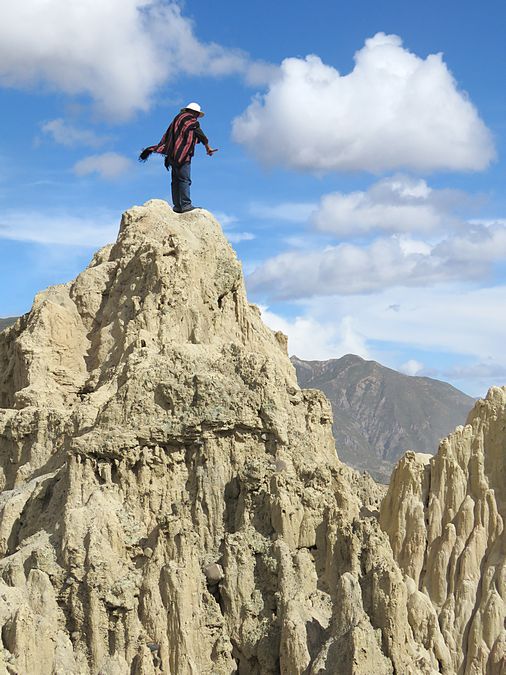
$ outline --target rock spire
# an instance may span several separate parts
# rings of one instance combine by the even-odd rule
[[[76,281],[39,293],[30,312],[0,335],[0,673],[102,675],[334,674],[475,674],[484,663],[491,675],[504,674],[504,539],[504,390],[494,390],[468,426],[446,442],[428,469],[423,460],[409,455],[401,461],[378,519],[381,491],[370,478],[347,468],[335,455],[329,403],[320,392],[299,389],[283,336],[264,327],[258,309],[247,302],[240,264],[213,216],[202,210],[176,216],[165,202],[155,200],[124,213],[117,242],[100,250]]]

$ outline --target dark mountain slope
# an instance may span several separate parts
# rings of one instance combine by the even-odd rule
[[[440,439],[450,432],[459,424],[463,424],[473,404],[473,399],[447,383],[425,377],[408,376],[383,366],[373,361],[367,361],[355,355],[347,355],[341,358],[324,361],[306,361],[292,357],[300,386],[304,388],[314,388],[322,390],[331,402],[334,415],[333,431],[339,456],[355,468],[368,471],[379,481],[388,482],[392,468],[398,458],[408,449],[432,454],[436,452]]]
[[[17,319],[17,317],[8,317],[6,318],[0,318],[0,331],[1,331],[13,324]]]

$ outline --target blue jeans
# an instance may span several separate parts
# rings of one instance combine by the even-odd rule
[[[183,211],[192,206],[190,194],[191,178],[190,179],[191,167],[191,162],[187,162],[181,165],[171,164],[172,177],[171,182],[172,198],[175,210]]]

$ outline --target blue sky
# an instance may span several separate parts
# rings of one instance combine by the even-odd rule
[[[174,114],[188,101],[199,101],[206,113],[202,126],[219,152],[211,159],[198,147],[193,166],[193,202],[209,209],[219,218],[243,262],[250,299],[261,305],[268,324],[289,334],[289,351],[303,358],[324,359],[354,352],[405,372],[443,378],[472,395],[484,395],[489,385],[506,383],[505,330],[506,213],[505,180],[506,103],[504,89],[506,7],[503,2],[372,2],[198,2],[174,3],[155,0],[23,0],[0,8],[0,103],[2,126],[0,149],[0,317],[28,312],[35,293],[48,285],[69,281],[86,265],[96,248],[114,238],[122,211],[153,197],[169,199],[170,178],[156,156],[143,166],[135,161],[141,147],[157,142]]]

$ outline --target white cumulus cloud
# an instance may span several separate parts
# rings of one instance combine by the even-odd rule
[[[419,171],[484,169],[494,157],[494,149],[490,133],[467,96],[458,86],[440,54],[431,54],[424,59],[404,48],[399,36],[377,33],[355,55],[355,68],[345,76],[313,54],[304,58],[288,58],[283,61],[277,77],[272,80],[265,95],[257,95],[242,115],[235,119],[233,129],[234,140],[246,146],[262,163],[312,171],[331,171],[368,170],[374,172],[407,167]]]
[[[378,231],[402,233],[418,232],[427,233],[436,231],[443,227],[447,228],[457,220],[450,212],[457,200],[462,200],[466,198],[456,191],[431,189],[425,180],[400,175],[383,179],[373,184],[368,190],[345,193],[336,192],[324,195],[311,218],[318,230],[335,234],[341,237],[363,235]]]
[[[288,319],[262,306],[262,317],[265,322],[272,330],[281,331],[288,336],[288,349],[290,354],[309,360],[323,360],[350,353],[356,354],[364,358],[369,358],[369,353],[365,343],[365,337],[356,331],[351,316],[344,316],[334,324],[324,324],[312,318],[301,315]]]
[[[179,3],[161,0],[22,0],[22,2],[1,2],[0,7],[0,84],[13,87],[31,87],[41,85],[72,95],[88,94],[105,114],[113,118],[126,118],[135,111],[148,109],[156,90],[179,74],[215,76],[236,73],[257,84],[263,83],[271,76],[271,66],[253,62],[240,50],[228,49],[214,43],[202,43],[195,35],[192,22],[182,15]]]
[[[106,179],[112,179],[116,178],[130,169],[132,163],[130,159],[120,154],[113,152],[102,153],[104,154],[91,155],[80,160],[73,167],[74,173],[79,176],[83,176],[95,173]]]
[[[304,298],[337,294],[348,295],[378,292],[382,289],[395,286],[423,286],[440,284],[452,281],[476,281],[486,279],[490,274],[493,263],[506,260],[506,225],[499,224],[486,226],[471,225],[467,231],[451,235],[433,244],[403,235],[379,238],[363,246],[345,243],[307,251],[298,249],[286,251],[263,262],[248,276],[249,288],[270,298],[285,299]]]
[[[434,255],[450,260],[458,261],[464,263],[476,264],[482,262],[489,262],[506,259],[506,224],[501,221],[493,222],[489,225],[476,223],[471,224],[466,232],[448,238],[440,242],[433,250]]]
[[[419,374],[423,369],[423,364],[415,359],[410,359],[399,367],[399,371],[405,374],[413,376]]]
[[[311,251],[298,250],[288,251],[273,257],[264,262],[252,272],[248,279],[248,285],[254,291],[264,293],[269,297],[284,300],[322,295],[370,293],[387,286],[404,285],[434,282],[438,275],[443,275],[443,279],[448,279],[448,273],[432,260],[429,255],[407,252],[403,249],[402,242],[398,237],[377,240],[366,246],[359,246],[352,244],[341,244]]]

